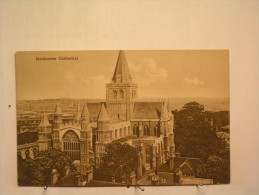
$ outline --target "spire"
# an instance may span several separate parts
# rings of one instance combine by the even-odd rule
[[[59,103],[56,104],[55,113],[57,115],[61,115],[61,109]]]
[[[117,62],[116,66],[112,80],[113,82],[118,83],[130,83],[132,82],[132,78],[130,74],[126,58],[124,51],[120,51],[119,53]]]
[[[44,112],[43,116],[39,125],[39,127],[46,127],[51,126],[47,117],[46,113]]]
[[[84,119],[88,120],[89,122],[89,111],[87,105],[88,104],[84,104],[84,106],[81,114],[81,118]]]
[[[103,103],[102,106],[98,116],[98,122],[110,121],[110,117],[109,117],[105,107]]]
[[[168,110],[166,102],[162,102],[161,111],[161,118],[163,119],[167,119],[168,115]]]
[[[77,107],[77,112],[75,120],[76,118],[76,121],[79,121],[81,118],[80,108],[80,104],[78,104]]]

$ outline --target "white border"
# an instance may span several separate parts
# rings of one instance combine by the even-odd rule
[[[3,105],[1,105],[1,113],[3,117],[0,132],[0,156],[0,194],[10,195],[17,194],[63,194],[89,194],[104,193],[108,195],[125,194],[191,194],[259,194],[259,126],[258,122],[259,112],[258,76],[259,62],[259,1],[254,0],[246,1],[235,0],[217,1],[210,0],[204,1],[199,0],[195,1],[139,0],[124,1],[114,0],[108,1],[104,0],[88,1],[41,1],[1,0],[0,5],[0,70],[3,74],[1,94],[3,94]],[[21,50],[89,50],[92,49],[200,49],[230,49],[231,118],[231,185],[203,186],[197,190],[195,186],[177,187],[146,187],[144,192],[129,188],[49,188],[44,192],[43,188],[17,187],[16,152],[15,70],[14,63],[14,52]],[[8,104],[12,106],[9,110]]]

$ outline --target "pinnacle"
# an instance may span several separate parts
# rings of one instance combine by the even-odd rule
[[[108,114],[104,105],[103,103],[102,106],[98,116],[98,122],[101,121],[109,121],[110,119],[109,115]]]
[[[130,83],[132,82],[132,78],[130,74],[126,57],[124,51],[120,51],[119,53],[117,62],[116,66],[112,80],[113,82],[118,83]]]

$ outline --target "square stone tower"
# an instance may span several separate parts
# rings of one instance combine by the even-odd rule
[[[115,115],[121,119],[126,120],[130,120],[132,116],[135,101],[137,100],[138,94],[138,88],[137,84],[133,83],[132,78],[130,74],[126,57],[124,51],[120,51],[118,57],[117,62],[114,73],[112,78],[112,82],[106,85],[106,103],[107,111],[111,118]]]

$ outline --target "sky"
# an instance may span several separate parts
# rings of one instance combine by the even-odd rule
[[[128,63],[129,69],[133,78],[133,82],[138,84],[138,92],[139,98],[159,98],[182,97],[229,98],[229,54],[227,50],[171,50],[130,51],[124,50]],[[26,100],[66,98],[95,99],[105,99],[105,85],[111,82],[119,51],[55,51],[50,52],[16,52],[16,92],[17,100]],[[78,60],[59,60],[59,57],[78,57]],[[49,58],[50,57],[56,58],[56,60],[36,60],[36,57],[42,58],[43,57]]]

